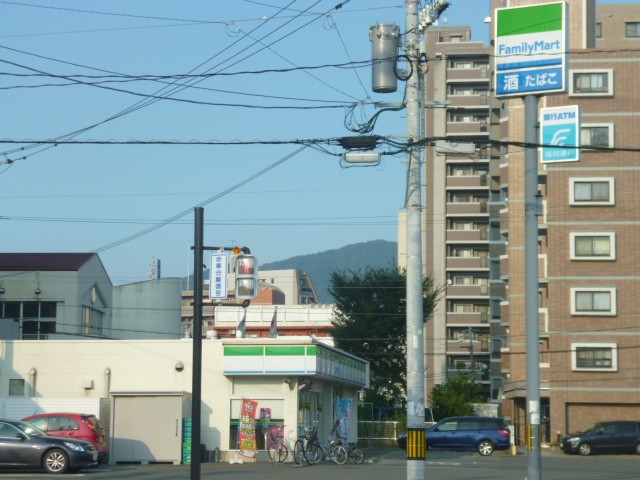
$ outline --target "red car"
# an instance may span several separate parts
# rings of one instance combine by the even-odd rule
[[[95,415],[70,413],[43,413],[24,418],[23,421],[27,422],[33,425],[51,435],[59,437],[71,437],[88,441],[94,445],[98,453],[98,464],[107,464],[109,460],[109,448],[107,443],[105,429],[99,420]]]

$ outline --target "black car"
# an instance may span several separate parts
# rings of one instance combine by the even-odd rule
[[[562,450],[566,453],[578,453],[582,455],[589,455],[593,453],[631,453],[640,454],[640,422],[636,421],[609,421],[598,423],[581,432],[571,434],[563,438],[561,446]]]
[[[64,473],[68,471],[73,471],[83,468],[92,468],[97,466],[98,453],[93,445],[89,442],[82,440],[51,436],[28,423],[19,421],[0,420],[0,468],[15,467],[42,468],[51,473]]]
[[[427,448],[431,450],[457,450],[476,451],[483,456],[491,455],[494,450],[507,450],[510,446],[510,431],[503,419],[490,417],[451,417],[442,420],[426,430],[426,440]],[[398,446],[406,449],[407,441],[407,434],[401,434],[397,439]]]

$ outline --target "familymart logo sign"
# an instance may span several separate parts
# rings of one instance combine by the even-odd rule
[[[568,7],[565,2],[538,5],[498,9],[496,11],[495,49],[496,63],[496,91],[498,96],[521,96],[533,93],[559,93],[566,92],[568,35],[567,23]]]

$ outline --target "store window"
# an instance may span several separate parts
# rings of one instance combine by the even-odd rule
[[[270,434],[276,435],[279,428],[284,438],[295,435],[297,431],[297,425],[284,425],[284,385],[281,377],[270,378],[266,377],[249,377],[245,378],[234,378],[232,386],[232,397],[230,401],[230,410],[231,414],[229,436],[229,450],[239,450],[240,421],[243,397],[257,402],[257,409],[255,419],[256,442],[258,450],[264,450],[268,447]]]

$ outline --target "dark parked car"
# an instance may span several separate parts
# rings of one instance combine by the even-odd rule
[[[105,430],[102,424],[95,415],[88,414],[66,413],[45,413],[30,416],[23,419],[50,435],[61,437],[70,437],[85,440],[91,442],[98,452],[98,464],[107,464],[109,460],[109,448],[107,443]]]
[[[487,456],[492,454],[494,450],[508,450],[510,446],[510,432],[506,424],[501,418],[483,417],[451,417],[440,421],[426,430],[427,449],[438,450],[460,450],[477,451],[480,455]],[[407,435],[403,434],[398,437],[397,441],[399,448],[406,448]]]
[[[598,423],[581,432],[571,434],[562,439],[561,449],[566,453],[578,453],[582,455],[589,455],[593,453],[633,453],[640,454],[640,422],[634,421],[612,421]]]
[[[92,468],[97,466],[97,451],[91,443],[83,440],[57,437],[51,436],[28,423],[19,421],[0,420],[0,468],[17,467],[42,468],[51,473],[64,473],[68,471],[73,471],[83,468]]]

